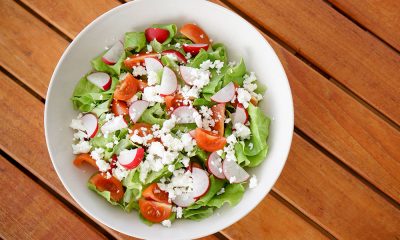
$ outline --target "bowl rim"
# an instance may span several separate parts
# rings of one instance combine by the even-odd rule
[[[271,56],[277,64],[283,74],[283,79],[286,84],[286,88],[285,91],[288,92],[289,109],[287,109],[289,121],[287,134],[285,137],[286,146],[282,147],[281,152],[283,152],[284,159],[277,164],[276,172],[276,176],[272,181],[272,186],[268,189],[259,189],[260,196],[254,203],[254,205],[246,209],[237,213],[235,218],[227,221],[215,231],[215,226],[214,228],[210,226],[209,231],[205,230],[199,234],[193,234],[192,238],[199,238],[213,234],[226,228],[240,220],[253,210],[267,195],[272,189],[282,172],[288,157],[292,142],[294,126],[294,114],[293,99],[289,81],[281,62],[273,48],[258,29],[237,13],[213,2],[201,0],[191,0],[194,1],[201,2],[228,14],[232,14],[241,19],[248,28],[256,32],[257,35],[264,40],[267,48],[270,48],[271,52]],[[65,182],[61,176],[60,171],[57,167],[53,158],[54,155],[50,147],[49,134],[47,124],[49,114],[48,99],[51,94],[56,77],[64,60],[70,51],[85,33],[95,26],[100,21],[107,16],[114,14],[121,9],[131,5],[135,5],[139,2],[143,2],[146,0],[137,0],[133,1],[127,2],[113,8],[102,14],[82,29],[79,33],[70,43],[61,56],[54,70],[47,90],[44,114],[44,124],[46,145],[53,166],[58,176],[64,187],[72,198],[84,211],[88,217],[95,219],[106,226],[118,232],[131,236],[132,235],[106,223],[94,213],[90,212],[86,208],[73,193],[73,192]],[[146,236],[138,236],[133,236],[142,238]]]

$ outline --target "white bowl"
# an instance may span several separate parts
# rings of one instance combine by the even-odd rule
[[[274,51],[258,31],[242,18],[236,14],[222,7],[207,1],[201,0],[184,1],[180,0],[136,0],[117,7],[102,15],[85,28],[68,47],[61,58],[55,70],[48,90],[45,111],[45,129],[47,145],[52,161],[57,173],[65,187],[78,204],[89,214],[102,223],[122,233],[132,236],[149,239],[182,239],[197,238],[211,234],[221,230],[238,221],[252,210],[263,199],[273,186],[281,172],[287,158],[292,138],[294,120],[292,98],[288,81],[282,66]],[[215,42],[223,42],[227,47],[230,60],[238,60],[243,57],[249,71],[254,71],[260,81],[268,86],[261,107],[272,119],[269,138],[270,150],[266,160],[258,167],[250,170],[250,174],[255,174],[260,182],[256,189],[247,189],[241,202],[233,208],[226,206],[218,210],[216,214],[201,221],[179,220],[173,223],[172,228],[166,228],[158,224],[149,227],[141,222],[135,212],[127,214],[117,207],[113,207],[86,187],[91,171],[84,171],[75,167],[72,163],[73,156],[71,147],[72,131],[68,126],[72,118],[76,117],[77,112],[73,110],[70,98],[75,85],[81,77],[91,69],[89,61],[128,31],[142,31],[153,23],[175,23],[179,26],[187,22],[195,22],[201,26]]]

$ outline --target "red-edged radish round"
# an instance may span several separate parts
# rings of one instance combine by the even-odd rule
[[[140,118],[143,113],[147,108],[149,106],[149,102],[144,100],[137,100],[132,103],[129,108],[129,115],[132,121],[132,122],[136,123]]]
[[[101,128],[102,133],[105,134],[111,133],[124,128],[127,128],[128,126],[122,115],[120,115],[105,123]]]
[[[166,41],[168,39],[169,35],[169,31],[165,29],[157,28],[147,28],[145,31],[145,35],[147,42],[150,42],[155,39],[160,43],[162,43]]]
[[[192,130],[190,131],[189,132],[190,136],[193,138],[195,138],[196,134],[196,130]]]
[[[164,50],[162,53],[162,55],[171,55],[177,59],[180,63],[182,63],[186,64],[187,62],[187,60],[183,54],[178,51],[171,49],[169,50]]]
[[[193,172],[192,171],[192,169],[195,168],[203,169],[201,165],[199,163],[195,162],[191,162],[187,168],[186,167],[187,171]]]
[[[177,90],[178,84],[177,79],[175,74],[170,68],[166,67],[164,67],[159,92],[161,96],[164,96],[172,94]]]
[[[187,194],[182,194],[177,196],[172,200],[174,204],[175,204],[180,207],[187,207],[193,204],[196,200],[192,195],[191,193],[185,193]]]
[[[223,162],[223,172],[227,180],[231,183],[240,183],[247,180],[249,178],[249,174],[233,160],[226,160],[226,158]]]
[[[225,103],[231,101],[235,94],[235,87],[233,82],[231,82],[221,89],[211,97],[211,101],[212,100],[219,103]]]
[[[235,114],[234,112],[232,115],[232,123],[234,127],[236,123],[240,123],[244,124],[247,123],[248,119],[248,114],[246,110],[243,106],[243,105],[239,103],[236,108]]]
[[[124,50],[123,44],[119,41],[118,41],[103,55],[102,60],[105,64],[109,65],[113,65],[118,61],[122,54]]]
[[[189,85],[193,85],[196,79],[200,74],[207,75],[207,78],[209,78],[210,72],[199,69],[194,68],[185,66],[180,66],[180,68],[179,70],[182,78],[185,82],[185,83]]]
[[[218,152],[213,152],[213,154],[212,152],[208,158],[207,163],[208,170],[217,178],[220,179],[225,179],[225,176],[223,172],[222,161],[221,157],[216,153]]]
[[[96,72],[87,76],[87,80],[89,81],[98,87],[106,91],[106,90],[110,89],[112,83],[112,79],[107,73],[101,72]]]
[[[194,56],[198,54],[199,53],[201,49],[203,49],[207,51],[209,45],[207,44],[183,44],[183,49],[186,53],[190,52],[189,53]]]
[[[181,106],[177,108],[172,112],[172,115],[174,115],[178,118],[177,119],[176,123],[182,124],[193,123],[195,122],[194,114],[198,112],[194,107],[190,106]]]
[[[144,60],[147,72],[154,71],[152,72],[157,72],[163,69],[163,66],[159,60],[154,58],[145,58]]]
[[[81,119],[83,125],[86,131],[87,135],[91,138],[95,137],[96,133],[97,135],[98,127],[98,120],[96,116],[94,114],[88,113],[89,114],[85,114]]]
[[[137,167],[142,161],[144,157],[144,149],[142,148],[135,148],[137,149],[125,150],[121,151],[119,156],[118,157],[118,162],[124,167],[128,169],[132,169]]]
[[[197,199],[201,197],[205,194],[206,194],[210,186],[210,181],[207,172],[200,168],[194,167],[192,167],[192,168],[193,190],[192,195]]]

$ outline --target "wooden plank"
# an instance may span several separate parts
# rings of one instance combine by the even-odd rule
[[[396,173],[400,171],[400,152],[397,148],[400,144],[400,132],[396,130],[352,98],[310,67],[299,60],[291,53],[263,33],[267,41],[272,45],[284,67],[292,89],[295,112],[295,125],[313,139],[369,181],[398,202],[400,202],[400,175]],[[213,2],[221,4],[218,0]],[[351,151],[348,150],[351,145]]]
[[[0,236],[4,239],[101,239],[106,237],[96,230],[64,205],[54,197],[1,156],[0,157],[0,182],[8,184],[0,188],[0,194],[2,198],[0,202]]]
[[[116,0],[98,0],[74,1],[62,1],[22,0],[22,2],[47,20],[53,19],[57,19],[59,20],[51,23],[70,38],[72,39],[87,25],[99,16],[112,8],[121,4]]]
[[[333,9],[327,4],[319,0],[301,0],[297,1],[287,0],[276,1],[272,0],[230,0],[228,1],[270,32],[282,40],[301,55],[355,93],[395,122],[400,125],[400,76],[399,72],[400,66],[400,58],[398,54],[383,43],[360,28]]]
[[[400,51],[400,15],[399,17],[400,9],[400,1],[386,0],[354,0],[350,1],[344,0],[327,0],[332,4],[355,20],[363,26],[387,42],[399,51]]]
[[[0,101],[4,104],[0,105],[1,121],[10,123],[9,124],[0,126],[0,134],[2,137],[0,140],[0,147],[22,165],[69,201],[75,205],[76,204],[65,190],[52,167],[51,161],[47,153],[46,144],[44,140],[42,117],[44,107],[42,103],[35,99],[24,90],[3,74],[0,74],[0,78],[3,85],[0,91]],[[320,234],[301,218],[297,216],[289,209],[281,203],[277,202],[270,205],[267,203],[263,205],[262,209],[269,212],[274,216],[274,221],[266,221],[264,227],[272,234],[287,234],[293,236],[303,231],[307,235],[319,236]],[[292,227],[283,231],[282,226],[276,223],[284,223],[289,217]],[[16,102],[24,102],[24,106],[15,105]],[[114,231],[113,234],[122,238],[123,234],[117,235]],[[275,211],[279,213],[271,213]]]
[[[2,0],[0,3],[0,13],[2,17],[0,24],[1,33],[0,38],[0,65],[20,79],[25,78],[31,79],[26,84],[36,92],[43,97],[45,96],[50,78],[55,66],[63,51],[68,44],[68,42],[30,14],[12,0]]]

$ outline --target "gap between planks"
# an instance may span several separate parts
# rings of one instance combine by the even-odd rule
[[[387,117],[356,94],[333,78],[328,74],[310,62],[280,39],[269,31],[265,29],[259,24],[254,21],[245,14],[230,3],[225,0],[220,0],[231,8],[237,13],[278,43],[287,50],[293,54],[302,61],[311,67],[324,77],[339,87],[352,97],[377,115],[396,129],[400,131],[400,126]],[[359,179],[365,184],[380,195],[390,203],[400,209],[399,204],[372,184],[346,165],[331,153],[297,128],[295,128],[295,132],[299,134],[304,139],[346,170]],[[332,239],[336,238],[328,232],[322,227],[304,214],[298,209],[283,198],[273,190],[270,191],[271,195],[275,196],[278,200],[328,237]],[[45,19],[24,3],[18,0],[15,1],[27,11],[49,27],[69,42],[73,40],[65,34],[58,28]],[[3,72],[37,99],[44,103],[45,99],[40,96],[30,88],[10,73],[0,66],[1,71]],[[40,185],[57,197],[61,201],[66,204],[81,216],[81,212],[56,193],[44,183],[40,181]],[[218,233],[214,235],[220,239],[227,239],[223,234]],[[21,166],[19,166],[29,173],[27,175],[37,179],[37,177]],[[374,34],[352,20],[359,27],[375,36]],[[84,214],[86,220],[97,226],[99,226],[85,215]],[[121,3],[126,3],[122,0],[117,0]],[[386,43],[386,42],[376,36],[380,40]],[[19,165],[14,159],[12,161]],[[333,7],[330,3],[326,2],[328,4]],[[99,227],[101,229],[106,232],[103,228]],[[5,152],[1,151],[2,155]]]
[[[63,204],[75,213],[83,220],[88,223],[107,238],[108,239],[112,240],[116,240],[117,239],[99,225],[70,203],[61,196],[27,169],[19,163],[16,161],[9,155],[1,149],[0,150],[0,155],[5,158],[5,159],[33,181],[35,182],[41,187],[45,190],[52,195]]]
[[[349,88],[344,85],[338,81],[325,71],[321,69],[317,66],[308,60],[300,53],[291,47],[285,42],[263,27],[263,26],[252,19],[246,14],[235,6],[226,0],[219,0],[223,3],[229,7],[233,11],[242,17],[263,33],[278,43],[284,48],[288,51],[292,53],[300,60],[309,66],[320,74],[329,81],[331,82],[344,91],[354,99],[357,101],[380,118],[398,131],[400,131],[400,126],[394,121],[388,117],[378,109],[373,106]]]

